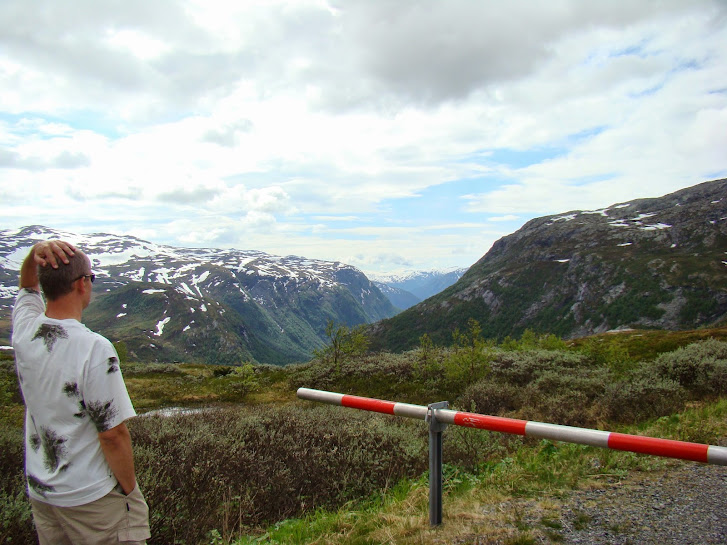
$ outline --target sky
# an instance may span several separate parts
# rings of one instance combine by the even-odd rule
[[[1,0],[0,5],[0,230],[35,224],[80,233],[113,233],[176,246],[234,248],[349,263],[370,274],[468,267],[484,255],[496,240],[515,231],[532,218],[575,210],[598,209],[637,198],[656,197],[709,180],[727,177],[727,1],[475,0],[239,0]]]

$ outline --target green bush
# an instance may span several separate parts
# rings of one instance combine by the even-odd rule
[[[149,375],[153,374],[168,375],[174,375],[183,376],[184,374],[178,365],[166,363],[127,363],[122,366],[122,371],[125,377]]]
[[[464,386],[487,376],[490,372],[490,355],[488,349],[477,348],[469,350],[457,350],[448,354],[443,363],[443,377],[439,380],[448,392],[461,390]]]
[[[584,392],[578,391],[565,391],[538,397],[520,411],[519,418],[526,420],[533,420],[562,425],[585,427],[593,426],[596,422],[593,417],[592,404]]]
[[[579,353],[539,349],[532,350],[509,352],[499,352],[493,359],[491,363],[492,377],[519,386],[524,386],[534,381],[546,371],[579,370],[590,367],[586,358]]]
[[[22,403],[22,398],[19,387],[15,366],[13,361],[4,360],[0,362],[0,408],[12,404]]]
[[[602,400],[606,418],[610,420],[623,423],[633,423],[657,417],[669,415],[684,410],[687,392],[675,381],[656,377],[649,377],[637,376],[633,380],[608,384]]]
[[[26,492],[26,483],[24,475],[24,438],[22,429],[12,428],[0,428],[0,543],[8,543],[26,545],[38,543],[31,517],[31,511]]]
[[[217,410],[184,416],[137,418],[130,423],[135,449],[137,472],[151,510],[152,543],[199,543],[213,528],[232,536],[242,527],[274,522],[299,515],[314,508],[332,508],[365,497],[402,479],[419,475],[426,467],[426,429],[420,425],[418,433],[412,433],[411,421],[394,421],[382,416],[324,406],[309,408],[290,406],[282,408],[259,408],[253,410]]]
[[[609,379],[607,369],[581,369],[562,368],[543,371],[534,380],[524,387],[522,392],[523,408],[519,417],[529,420],[538,420],[557,424],[579,426],[591,426],[597,424],[597,403],[603,392],[604,385]]]
[[[522,390],[518,387],[505,382],[497,382],[487,379],[475,383],[467,388],[458,401],[458,405],[463,407],[469,411],[489,415],[500,415],[507,412],[519,409],[522,405]]]
[[[516,448],[522,444],[522,437],[495,432],[456,426],[449,426],[443,435],[443,455],[447,463],[471,473],[477,473],[480,468],[485,467],[489,464],[499,462],[511,455]]]
[[[418,357],[418,351],[412,351],[399,355],[384,353],[350,357],[337,364],[327,361],[315,360],[309,363],[290,367],[289,382],[292,388],[305,387],[401,401],[423,401],[421,397],[423,377],[428,372],[422,369],[422,365]],[[438,365],[433,358],[427,366]]]
[[[260,386],[255,369],[252,364],[246,363],[239,367],[231,368],[229,373],[225,373],[219,376],[227,378],[223,383],[219,385],[219,395],[221,401],[242,401],[250,393],[258,390]]]
[[[691,393],[695,397],[707,395],[721,395],[727,393],[727,342],[712,340],[708,340],[692,344],[669,353],[660,355],[654,362],[654,369],[657,375],[665,379],[677,382]]]

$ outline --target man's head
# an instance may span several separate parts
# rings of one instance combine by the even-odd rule
[[[38,276],[39,281],[44,294],[48,301],[53,301],[72,292],[77,281],[87,282],[91,282],[90,276],[92,275],[90,261],[86,255],[80,251],[76,251],[74,255],[68,256],[69,264],[59,262],[58,267],[54,268],[49,265],[39,267]]]

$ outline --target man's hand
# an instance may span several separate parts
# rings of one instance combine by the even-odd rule
[[[40,289],[38,277],[38,266],[44,267],[49,265],[54,268],[58,268],[60,260],[66,264],[70,263],[68,257],[74,255],[76,248],[69,243],[58,240],[40,242],[34,245],[29,254],[25,259],[21,267],[20,274],[20,288],[27,288],[39,291]]]
[[[136,486],[136,480],[132,447],[130,434],[125,422],[124,422],[111,429],[100,433],[98,435],[102,451],[114,475],[121,486],[125,495],[129,495]]]
[[[73,256],[76,250],[74,246],[69,243],[59,240],[54,240],[37,243],[32,250],[34,256],[34,260],[36,264],[42,267],[49,265],[54,268],[58,268],[58,261],[60,260],[65,264],[69,264],[68,256]]]

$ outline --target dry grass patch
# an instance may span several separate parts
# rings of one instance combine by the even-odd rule
[[[279,381],[274,383],[268,387],[255,392],[250,393],[246,398],[246,402],[252,404],[272,404],[287,403],[297,401],[296,391],[290,388],[288,381]]]

